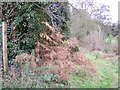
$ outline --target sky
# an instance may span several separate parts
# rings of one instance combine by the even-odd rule
[[[104,5],[109,5],[110,6],[109,10],[110,8],[110,15],[112,19],[112,21],[111,19],[112,23],[116,23],[118,20],[118,3],[120,0],[94,0],[94,2],[99,3],[106,4]],[[70,2],[75,4],[75,1],[75,0],[74,1],[73,3],[73,0],[69,0]],[[78,1],[79,1],[80,0],[78,0]],[[76,6],[77,5],[75,5],[75,6]]]
[[[102,3],[110,6],[110,12],[113,24],[114,22],[115,24],[118,20],[118,3],[120,0],[94,0],[94,1]]]

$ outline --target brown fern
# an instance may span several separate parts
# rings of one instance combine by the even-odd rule
[[[55,31],[55,28],[51,26],[48,22],[42,22],[42,24],[44,24],[49,28],[47,29],[53,32]]]

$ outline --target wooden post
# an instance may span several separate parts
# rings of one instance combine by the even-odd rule
[[[5,21],[3,21],[2,24],[2,39],[3,53],[3,60],[4,68],[4,72],[7,72],[8,70],[8,64],[7,51],[7,25]]]

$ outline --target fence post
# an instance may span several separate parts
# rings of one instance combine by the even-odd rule
[[[3,21],[2,24],[2,40],[3,54],[3,60],[4,68],[4,72],[8,72],[8,64],[7,51],[7,25],[5,21]]]

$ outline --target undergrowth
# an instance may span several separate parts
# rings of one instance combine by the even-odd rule
[[[12,73],[10,74],[4,74],[3,79],[4,79],[2,88],[63,88],[65,85],[62,83],[58,83],[57,80],[59,79],[59,75],[55,74],[52,74],[48,72],[46,70],[50,69],[50,67],[45,66],[47,67],[38,68],[37,71],[32,71],[29,66],[30,65],[26,64],[26,70],[19,72],[17,71],[16,73],[16,69],[12,67],[10,72]],[[43,75],[42,71],[46,71],[44,74]]]

